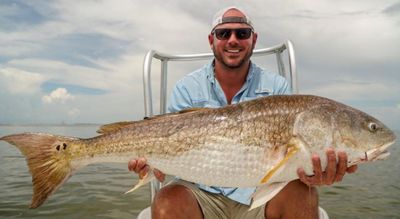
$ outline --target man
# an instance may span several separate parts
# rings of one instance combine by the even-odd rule
[[[219,107],[267,95],[282,94],[289,94],[290,90],[286,80],[280,76],[268,73],[258,67],[249,60],[257,40],[257,35],[249,18],[242,10],[235,7],[230,7],[220,11],[214,16],[211,32],[208,37],[210,46],[214,53],[215,59],[204,67],[186,76],[176,84],[170,100],[169,111],[174,112],[193,107]],[[231,188],[211,187],[203,185],[199,185],[179,180],[162,188],[157,194],[152,205],[152,218],[289,218],[318,218],[318,196],[314,186],[321,185],[328,185],[341,180],[346,171],[351,173],[355,171],[357,166],[347,168],[347,157],[345,153],[337,152],[338,160],[333,149],[329,149],[327,153],[328,165],[324,173],[322,170],[319,157],[315,155],[312,159],[315,175],[306,177],[304,170],[298,169],[299,180],[292,181],[280,192],[265,205],[249,211],[250,197],[256,188]],[[144,158],[129,161],[128,170],[135,171],[142,178],[149,169]],[[159,171],[155,171],[156,176],[159,180],[164,181],[164,174]]]

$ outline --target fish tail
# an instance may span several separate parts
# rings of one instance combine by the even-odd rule
[[[19,134],[5,136],[0,139],[9,143],[17,147],[25,157],[32,177],[33,187],[33,196],[30,208],[37,208],[71,176],[73,169],[71,166],[71,157],[67,149],[70,143],[79,139],[39,133],[23,133]]]

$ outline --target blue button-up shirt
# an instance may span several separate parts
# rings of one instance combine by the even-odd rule
[[[225,106],[228,104],[225,95],[214,74],[213,62],[210,62],[198,70],[187,75],[177,82],[172,92],[168,109],[169,112],[176,112],[184,109],[196,107],[201,107],[216,108]],[[233,104],[259,97],[278,94],[289,94],[291,91],[286,79],[276,74],[270,73],[251,63],[245,83],[233,98],[231,102]],[[213,193],[219,193],[235,201],[249,205],[251,200],[250,197],[254,192],[256,188],[239,188],[217,187],[202,185],[198,184],[198,187],[206,191]]]

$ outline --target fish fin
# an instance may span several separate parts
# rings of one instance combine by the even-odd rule
[[[53,193],[66,182],[73,172],[73,168],[71,166],[70,159],[66,150],[71,142],[78,139],[39,133],[24,133],[5,136],[0,139],[9,143],[17,147],[25,157],[32,177],[33,189],[33,195],[30,208],[36,208],[43,204],[44,201]]]
[[[288,183],[289,182],[276,182],[278,183],[266,184],[265,184],[259,187],[257,187],[256,191],[252,194],[251,199],[252,197],[251,205],[249,210],[251,210],[260,206],[266,203],[270,200],[285,187]]]
[[[192,108],[184,109],[178,112],[180,114],[188,113],[193,112],[199,111],[207,109],[211,109],[209,108],[203,108],[199,107],[196,107]]]
[[[104,134],[112,132],[117,131],[128,126],[136,123],[141,122],[148,120],[153,120],[163,118],[167,116],[171,117],[172,116],[180,115],[181,114],[193,112],[201,110],[208,109],[209,108],[188,108],[190,109],[185,109],[178,112],[164,114],[160,115],[156,115],[151,117],[145,117],[144,120],[132,121],[124,121],[107,124],[100,126],[100,127],[96,132],[100,134]]]
[[[121,121],[123,122],[118,122],[107,124],[100,126],[100,127],[96,132],[100,134],[103,134],[112,132],[117,131],[127,126],[135,123],[137,121]]]
[[[143,177],[143,178],[139,180],[139,181],[133,188],[126,192],[124,193],[126,194],[130,193],[136,190],[140,187],[150,182],[151,180],[156,179],[156,178],[152,169]]]
[[[124,121],[107,124],[100,126],[100,127],[96,132],[100,134],[104,134],[120,130],[121,129],[126,127],[135,123],[141,122],[145,120],[153,120],[163,118],[167,116],[171,117],[172,116],[176,116],[182,114],[198,111],[206,109],[210,109],[208,108],[187,108],[189,109],[185,109],[178,112],[162,114],[163,115],[157,115],[150,117],[145,117],[144,120],[132,121]]]
[[[298,145],[297,144],[296,139],[291,139],[287,145],[286,154],[283,158],[283,159],[278,162],[275,166],[271,168],[263,178],[260,183],[260,184],[264,184],[267,183],[270,178],[274,175],[276,171],[280,168],[286,163],[287,163],[289,159],[295,155],[300,149]]]

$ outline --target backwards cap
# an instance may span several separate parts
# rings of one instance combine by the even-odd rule
[[[235,6],[231,6],[223,9],[222,9],[215,14],[213,18],[211,26],[212,26],[212,32],[218,25],[222,24],[227,23],[243,23],[248,24],[252,29],[253,27],[251,20],[243,10]],[[234,9],[241,12],[244,16],[245,17],[224,17],[224,14],[231,9]]]

